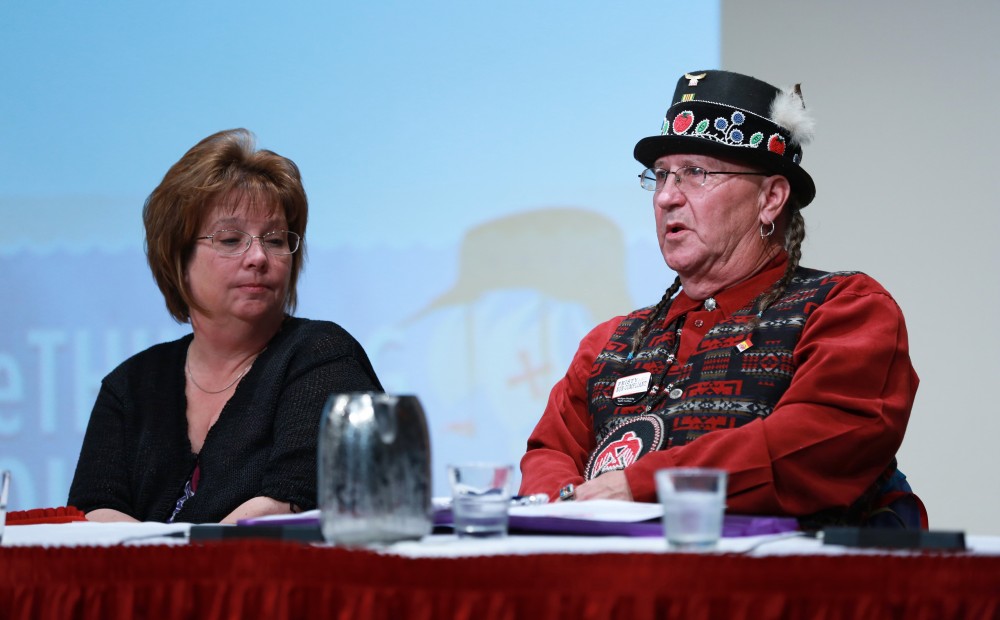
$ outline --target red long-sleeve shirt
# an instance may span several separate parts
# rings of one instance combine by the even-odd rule
[[[900,446],[919,381],[909,359],[907,337],[902,313],[892,297],[872,278],[859,273],[843,280],[808,318],[794,352],[795,372],[789,387],[768,416],[737,428],[712,431],[685,445],[646,454],[624,471],[635,501],[655,501],[654,471],[670,467],[717,467],[729,471],[727,509],[735,513],[806,515],[830,508],[847,508],[874,482]],[[583,470],[595,443],[586,387],[594,361],[624,317],[617,317],[595,327],[583,340],[566,374],[552,389],[545,411],[528,441],[528,449],[522,460],[522,494],[545,492],[554,498],[565,484],[583,484]],[[684,364],[705,334],[716,324],[755,298],[782,275],[786,261],[780,260],[752,278],[715,296],[718,307],[712,312],[680,292],[666,316],[666,322],[687,313],[678,353],[678,363]]]

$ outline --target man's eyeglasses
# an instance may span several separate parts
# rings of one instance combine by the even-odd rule
[[[699,189],[705,185],[709,175],[742,175],[771,176],[767,173],[761,172],[743,172],[709,171],[697,166],[684,166],[672,171],[660,168],[652,169],[647,168],[639,174],[640,184],[643,189],[650,191],[661,191],[672,174],[674,185],[682,191],[694,190]]]
[[[271,255],[281,256],[294,254],[299,247],[301,238],[297,233],[284,230],[273,231],[259,236],[250,234],[239,230],[220,230],[211,235],[199,237],[195,239],[208,239],[218,254],[226,256],[234,256],[243,254],[249,249],[254,239],[258,239],[263,249]]]

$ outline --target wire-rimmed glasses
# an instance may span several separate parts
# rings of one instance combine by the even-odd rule
[[[660,168],[651,169],[646,167],[639,175],[640,184],[643,189],[650,191],[658,191],[662,190],[670,176],[674,176],[674,185],[682,191],[696,190],[702,188],[707,181],[709,175],[744,175],[769,176],[769,173],[759,172],[710,171],[697,166],[682,166],[673,171]]]
[[[269,254],[277,256],[293,255],[299,248],[301,239],[297,233],[285,230],[272,231],[262,235],[252,235],[243,231],[232,229],[218,230],[211,235],[199,237],[195,239],[208,239],[218,254],[225,256],[236,256],[245,253],[250,247],[254,239],[258,239],[263,249]]]

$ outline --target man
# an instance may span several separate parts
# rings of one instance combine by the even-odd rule
[[[669,467],[716,467],[729,471],[727,508],[736,513],[794,515],[810,523],[867,523],[921,525],[922,508],[896,467],[894,455],[901,444],[919,380],[910,364],[904,317],[892,297],[873,279],[861,273],[826,273],[799,266],[805,229],[801,212],[815,197],[814,181],[801,165],[802,147],[811,138],[813,125],[798,89],[784,91],[749,76],[721,71],[698,71],[681,77],[659,135],[639,140],[633,155],[647,168],[640,176],[641,185],[652,192],[657,238],[666,263],[678,276],[658,304],[600,324],[584,338],[565,377],[556,384],[522,460],[522,493],[545,492],[558,499],[605,498],[655,501],[654,471]]]

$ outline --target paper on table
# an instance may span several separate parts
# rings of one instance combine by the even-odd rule
[[[559,502],[528,506],[512,506],[509,510],[510,516],[525,517],[557,517],[595,521],[624,522],[637,522],[653,520],[662,516],[662,508],[661,504],[631,502],[616,500],[592,500],[584,502]],[[305,524],[318,522],[320,515],[319,508],[297,514],[268,515],[239,521],[240,525],[258,525]],[[444,511],[450,509],[450,498],[434,498],[432,503],[435,511]]]
[[[596,521],[621,522],[640,522],[661,518],[663,510],[660,504],[613,500],[600,500],[558,502],[533,506],[519,506],[510,508],[509,512],[510,516],[527,517],[557,517]]]
[[[529,506],[514,506],[509,509],[511,530],[521,532],[590,535],[652,536],[662,536],[662,526],[659,522],[663,509],[659,503],[643,503],[614,500],[590,500],[583,502],[560,502]],[[799,525],[793,517],[781,517],[725,514],[723,525],[723,537],[730,537],[761,535],[795,531]],[[239,525],[319,525],[320,513],[319,509],[292,515],[275,515],[239,521]],[[434,525],[449,526],[453,523],[448,498],[434,498]]]
[[[584,535],[598,535],[643,537],[664,536],[661,521],[662,511],[660,504],[640,503],[609,500],[592,500],[583,502],[560,502],[547,505],[510,509],[510,527],[512,531],[522,531]],[[738,537],[780,533],[794,531],[799,527],[795,518],[764,516],[725,514],[723,521],[723,537]]]

